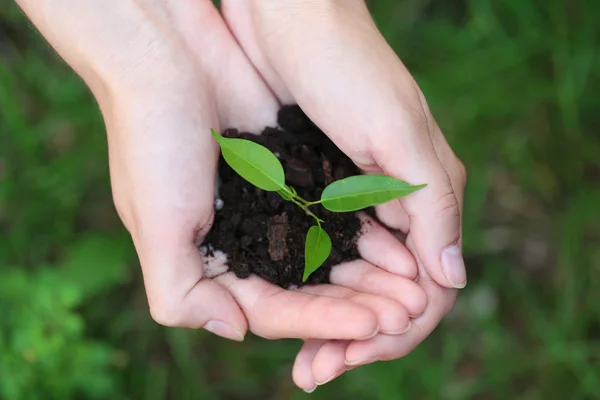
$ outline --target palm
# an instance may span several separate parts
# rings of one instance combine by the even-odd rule
[[[408,323],[408,310],[413,315],[421,313],[424,305],[424,297],[415,285],[400,276],[394,276],[365,261],[357,261],[335,271],[333,277],[339,284],[305,288],[296,293],[283,290],[257,278],[238,280],[231,274],[225,274],[214,278],[229,288],[240,301],[252,328],[260,334],[260,324],[252,324],[261,319],[255,314],[260,307],[253,301],[252,308],[246,306],[246,299],[256,295],[255,301],[270,297],[267,308],[270,315],[278,310],[289,312],[289,306],[282,306],[278,298],[284,298],[296,308],[306,307],[308,301],[317,303],[310,306],[311,312],[304,312],[308,325],[312,324],[323,332],[319,337],[343,339],[329,333],[335,325],[352,326],[356,317],[345,313],[342,320],[326,321],[325,314],[329,315],[333,309],[324,303],[343,298],[343,302],[333,302],[340,305],[357,304],[376,312],[381,330],[396,333],[405,329]],[[189,25],[180,25],[197,57],[197,61],[212,79],[219,108],[219,119],[223,127],[230,126],[258,131],[263,127],[275,124],[276,113],[280,103],[239,47],[224,21],[215,14],[209,23],[199,23],[190,16]],[[396,271],[401,270],[413,280],[416,275],[416,270],[407,252],[383,229],[375,227],[362,237],[361,247],[364,259],[376,262]],[[394,293],[398,287],[407,287],[408,294],[413,294],[412,299],[405,300]],[[214,49],[207,58],[203,41],[197,42],[199,37],[210,37],[210,48]],[[364,285],[367,280],[380,289],[375,293],[370,293],[371,288]],[[206,19],[206,10],[198,10],[198,16],[203,15]],[[409,263],[392,263],[395,258]]]
[[[421,315],[424,308],[410,310],[415,328],[403,335],[389,335],[384,332],[366,341],[340,341],[308,340],[298,355],[294,369],[294,378],[297,384],[304,388],[311,388],[315,381],[323,382],[352,367],[346,364],[360,365],[382,359],[389,359],[401,357],[407,354],[433,330],[439,321],[452,307],[456,294],[456,290],[446,288],[433,281],[421,265],[417,266],[412,256],[403,247],[394,254],[399,258],[391,262],[373,257],[377,254],[385,254],[387,239],[385,235],[379,237],[372,235],[373,240],[362,245],[362,256],[375,264],[384,268],[389,267],[396,275],[412,280],[419,276],[420,292],[399,290],[408,283],[395,280],[396,286],[389,291],[378,285],[362,286],[359,290],[391,297],[406,305],[417,298],[423,292],[427,293],[427,300],[432,306]],[[282,103],[294,103],[294,97],[270,64],[268,51],[262,47],[260,32],[256,31],[252,15],[252,5],[248,2],[241,3],[224,0],[222,4],[224,17],[239,43],[278,98]],[[399,202],[392,202],[378,208],[378,216],[389,227],[408,235],[407,242],[411,246],[413,240],[409,227],[409,218]],[[359,167],[368,172],[382,172],[378,166],[376,151],[370,152],[370,143],[362,143],[360,137],[353,137],[354,149],[359,148],[366,151],[353,158]],[[333,272],[332,281],[342,286],[353,283],[353,272],[349,269],[338,269]],[[343,137],[335,142],[344,150],[351,150],[349,145],[346,149]],[[403,298],[398,298],[397,293],[402,293]],[[379,274],[385,273],[379,269]]]
[[[323,382],[342,367],[350,355],[381,357],[377,346],[387,338],[393,338],[393,345],[408,349],[423,336],[417,332],[400,335],[409,323],[409,317],[423,314],[426,301],[423,290],[411,280],[418,274],[414,259],[388,231],[374,224],[369,232],[362,236],[358,246],[364,259],[333,270],[332,285],[319,285],[290,293],[254,277],[240,281],[230,274],[222,274],[214,279],[203,279],[203,260],[194,243],[211,225],[213,209],[213,188],[219,149],[209,133],[210,128],[236,127],[253,131],[274,123],[278,104],[296,101],[313,108],[309,115],[330,134],[332,123],[339,131],[348,114],[324,112],[316,117],[310,93],[323,94],[324,90],[314,91],[312,77],[294,85],[294,98],[271,67],[258,43],[250,19],[250,1],[224,2],[229,27],[240,40],[241,48],[210,1],[182,2],[168,1],[125,2],[122,8],[105,8],[89,0],[81,3],[66,2],[63,9],[52,9],[53,19],[45,15],[50,9],[23,2],[29,15],[51,43],[89,84],[104,114],[109,144],[111,178],[115,204],[122,220],[130,232],[140,259],[151,313],[163,325],[208,329],[226,338],[241,339],[248,328],[264,338],[297,337],[309,339],[298,357],[294,377],[299,386],[310,389],[315,381]],[[348,130],[354,149],[342,140],[333,141],[360,166],[375,164],[365,135],[360,134],[365,125]],[[49,24],[62,16],[77,23]],[[370,90],[372,100],[378,101],[378,91]],[[435,290],[429,290],[429,300],[437,299]],[[362,342],[344,340],[366,339],[377,333],[384,333]],[[428,310],[422,318],[441,312],[439,308],[434,312]],[[296,72],[295,67],[287,65],[286,73]],[[280,57],[292,63],[295,57]],[[432,327],[429,319],[423,331]],[[371,86],[365,82],[360,90]],[[330,73],[324,78],[337,77]]]
[[[380,338],[395,337],[405,331],[409,323],[409,316],[419,316],[427,303],[423,291],[412,281],[417,275],[416,264],[407,250],[384,229],[374,226],[370,232],[362,237],[360,245],[361,254],[366,261],[358,261],[333,270],[332,285],[321,285],[317,287],[306,287],[296,292],[285,291],[255,277],[244,280],[237,279],[231,274],[224,274],[213,278],[231,292],[246,316],[251,330],[258,335],[269,338],[286,337],[298,337],[308,339],[298,356],[294,374],[296,382],[303,388],[310,387],[314,381],[323,382],[343,367],[348,348],[378,342],[378,337],[365,342],[337,341],[345,339],[363,339],[375,332],[374,327],[379,324]],[[235,127],[256,131],[265,126],[274,124],[277,109],[280,103],[293,101],[288,91],[275,76],[260,76],[231,35],[224,21],[214,12],[207,20],[206,3],[200,3],[196,15],[190,14],[179,27],[196,57],[197,62],[210,78],[217,104],[218,119],[222,127]],[[225,14],[231,30],[240,38],[254,37],[242,6]],[[253,40],[239,40],[247,53],[253,52],[255,57],[261,57],[259,48]],[[367,352],[373,351],[368,347],[360,351]],[[375,314],[376,322],[369,318]]]

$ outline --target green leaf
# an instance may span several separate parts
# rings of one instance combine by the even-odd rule
[[[289,193],[284,190],[277,190],[278,194],[285,200],[289,201],[293,198],[292,197]]]
[[[413,186],[405,182],[383,175],[357,175],[333,182],[324,189],[321,198],[321,202],[326,209],[336,212],[346,212],[355,211],[387,202],[396,198],[402,197],[412,193],[426,185]]]
[[[281,190],[277,190],[277,191],[284,200],[290,201],[295,193],[294,189],[286,185],[285,187],[286,189]]]
[[[233,138],[224,138],[212,128],[211,130],[213,135],[220,145],[223,157],[230,167],[243,178],[258,188],[268,191],[278,191],[285,188],[285,177],[283,168],[280,162],[274,154],[266,148],[256,143],[249,140]]]
[[[327,260],[331,251],[332,245],[329,235],[319,226],[313,225],[309,230],[306,238],[305,251],[305,267],[303,277],[303,282]]]

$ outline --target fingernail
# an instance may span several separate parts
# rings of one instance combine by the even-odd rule
[[[405,329],[401,331],[397,332],[387,332],[384,334],[391,335],[402,335],[408,332],[410,329],[412,325],[412,321],[409,320],[409,322]]]
[[[345,370],[341,370],[332,375],[327,379],[321,382],[317,381],[316,382],[317,385],[320,386],[328,383],[335,379],[341,375],[345,372]]]
[[[315,383],[315,386],[311,389],[303,389],[304,392],[309,393],[309,394],[314,392],[318,386]]]
[[[241,332],[230,325],[224,322],[216,320],[211,320],[205,324],[203,328],[208,331],[219,336],[237,341],[244,341],[244,336]]]
[[[461,251],[458,245],[454,245],[445,249],[442,254],[442,265],[445,276],[455,288],[460,289],[464,288],[467,282],[465,266]]]
[[[377,357],[370,357],[368,358],[359,359],[353,360],[346,360],[345,363],[348,366],[357,366],[365,364],[369,364],[381,360]]]
[[[367,336],[361,339],[357,339],[360,340],[367,340],[372,338],[376,336],[380,333],[380,327],[378,324],[377,326],[374,332],[373,332]]]

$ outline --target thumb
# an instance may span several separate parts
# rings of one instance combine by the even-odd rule
[[[176,183],[172,186],[165,182],[160,185],[151,185],[161,188],[161,192],[147,192],[145,199],[137,199],[132,235],[142,268],[151,315],[156,322],[165,326],[190,328],[194,329],[203,328],[225,338],[242,341],[247,330],[247,322],[236,301],[226,288],[206,276],[206,265],[196,245],[212,225],[213,218],[212,203],[213,183],[204,177],[199,177],[199,189],[205,193],[197,192],[187,200],[183,192],[189,189]]]
[[[434,181],[431,187],[423,189],[423,193],[411,199],[402,200],[402,205],[409,215],[410,223],[410,236],[414,242],[416,251],[421,261],[434,280],[445,287],[461,289],[465,287],[467,282],[465,265],[460,244],[460,214],[457,196],[448,184]]]
[[[201,255],[194,243],[194,227],[173,218],[173,212],[169,212],[168,219],[160,217],[142,226],[143,230],[133,237],[141,262],[151,315],[156,322],[170,327],[203,328],[220,336],[235,340],[242,340],[247,330],[247,321],[232,295],[223,286],[205,276],[205,266]]]
[[[398,201],[409,216],[409,234],[415,242],[416,256],[436,282],[445,287],[460,288],[466,286],[466,275],[460,247],[460,214],[459,201],[447,173],[438,156],[438,146],[446,145],[440,133],[433,129],[433,122],[424,108],[415,82],[378,30],[362,0],[338,2],[313,2],[303,7],[285,2],[259,7],[256,13],[259,30],[271,63],[302,109],[333,141],[346,154],[362,169],[371,172],[382,170],[387,175],[415,184],[428,184],[424,188]],[[303,61],[307,68],[298,68]]]
[[[403,152],[402,157],[398,157],[388,150],[374,151],[375,158],[385,174],[416,184],[426,183],[427,186],[399,200],[401,207],[409,217],[409,227],[408,236],[413,243],[412,250],[434,280],[441,285],[450,288],[464,288],[467,282],[465,265],[460,244],[461,232],[461,220],[460,193],[456,193],[448,173],[440,161],[433,147],[422,142],[418,149],[415,145],[414,151]],[[400,135],[391,135],[384,142],[391,148],[407,148],[406,143],[400,144]],[[439,142],[445,142],[442,137]],[[421,137],[430,135],[418,135]]]
[[[164,103],[121,105],[118,109],[128,110],[108,120],[111,177],[115,201],[121,217],[131,234],[141,264],[151,315],[159,323],[171,327],[202,328],[229,339],[242,340],[247,330],[247,322],[235,299],[223,286],[205,277],[203,259],[195,243],[209,230],[213,220],[214,182],[219,151],[210,134],[210,127],[218,126],[208,98],[199,89],[194,96],[183,97],[185,90],[172,97],[162,97]]]

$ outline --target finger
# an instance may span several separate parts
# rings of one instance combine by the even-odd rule
[[[379,221],[384,224],[386,228],[408,233],[410,225],[410,220],[404,209],[399,201],[391,201],[375,207],[376,214]]]
[[[417,129],[413,137],[421,138],[421,143],[414,150],[420,147],[429,150],[418,156],[413,150],[404,160],[400,160],[381,147],[375,145],[374,156],[385,173],[403,180],[418,180],[427,181],[428,186],[399,200],[409,219],[410,234],[414,242],[413,253],[416,254],[434,280],[445,287],[463,288],[466,284],[466,271],[461,249],[461,229],[462,199],[466,178],[463,166],[453,153],[433,117],[422,93],[415,83],[416,96],[422,108],[420,115],[412,116],[412,126]],[[389,136],[389,142],[398,145],[408,145],[400,135]],[[419,135],[419,126],[423,132]]]
[[[211,108],[210,98],[204,90],[163,92],[160,102],[139,100],[128,104],[115,104],[115,110],[128,110],[108,118],[111,173],[115,203],[124,222],[131,234],[140,259],[151,313],[155,320],[163,325],[196,328],[203,327],[225,337],[241,341],[248,327],[245,318],[231,295],[221,286],[212,281],[203,279],[203,263],[195,243],[212,221],[214,178],[217,159],[217,149],[210,136],[210,126],[218,126]]]
[[[434,146],[439,159],[444,168],[447,172],[455,194],[457,198],[460,211],[462,216],[463,207],[464,191],[467,180],[467,172],[463,164],[456,156],[448,144],[438,125],[434,122],[434,136],[436,139],[434,142]]]
[[[426,182],[427,186],[414,193],[399,200],[409,219],[409,230],[415,241],[415,250],[431,275],[439,283],[447,287],[463,288],[466,284],[466,271],[459,242],[460,238],[460,227],[461,215],[458,200],[445,169],[441,165],[432,150],[432,157],[407,157],[401,162],[397,161],[387,152],[382,149],[375,149],[374,154],[384,173],[402,180],[412,182]],[[389,142],[401,142],[390,136]]]
[[[257,36],[257,32],[254,26],[255,22],[253,17],[252,2],[248,0],[221,0],[221,9],[224,17],[231,31],[249,59],[278,99],[283,104],[290,104],[294,103],[294,98],[279,75],[272,66],[262,49]]]
[[[345,287],[357,292],[374,294],[392,299],[401,304],[408,312],[411,317],[422,315],[428,303],[428,298],[422,288],[412,280],[392,274],[376,267],[371,264],[361,260],[354,261],[342,264],[333,268],[331,272],[330,279],[333,284]]]
[[[314,377],[312,373],[312,365],[314,358],[320,349],[328,340],[320,340],[310,339],[305,341],[296,358],[292,370],[292,377],[295,384],[306,392],[311,393],[315,390],[317,385]]]
[[[270,61],[304,111],[360,168],[368,172],[379,170],[386,174],[416,185],[426,183],[426,187],[400,201],[410,220],[410,229],[415,238],[416,251],[433,278],[445,287],[465,287],[466,275],[460,247],[460,212],[457,199],[446,171],[438,160],[432,140],[432,126],[423,108],[415,82],[374,25],[364,1],[349,0],[344,2],[316,2],[309,7],[298,7],[287,2],[258,7],[256,28],[263,31],[261,37],[270,56]],[[346,87],[352,87],[355,95],[348,97]],[[297,65],[309,65],[299,69]],[[347,61],[351,54],[352,62]]]
[[[213,2],[204,0],[196,0],[189,2],[171,2],[171,11],[176,19],[178,27],[194,55],[199,67],[208,75],[216,93],[215,100],[219,111],[221,127],[226,128],[234,128],[244,131],[259,132],[266,126],[275,126],[277,113],[279,106],[277,100],[251,63],[231,32]]]
[[[302,292],[320,296],[328,296],[347,300],[364,306],[370,310],[376,315],[379,327],[379,332],[384,332],[390,334],[402,334],[408,329],[410,322],[408,311],[398,302],[377,293],[373,294],[363,293],[339,286],[322,284],[318,285],[304,286],[298,290]]]
[[[359,213],[362,223],[362,227],[361,234],[358,240],[358,249],[362,258],[370,263],[375,265],[384,270],[394,274],[413,280],[417,277],[417,265],[410,251],[393,235],[376,221],[364,213]]]
[[[345,353],[351,341],[341,341],[333,340],[327,342],[319,349],[312,362],[312,374],[315,380],[316,384],[320,386],[330,382],[342,375],[346,371],[345,358]]]
[[[453,306],[456,298],[457,290],[442,287],[429,276],[426,270],[421,269],[419,283],[423,288],[429,300],[427,308],[421,317],[413,319],[411,329],[405,334],[400,336],[380,335],[365,341],[353,341],[347,349],[345,363],[349,366],[358,366],[381,360],[391,360],[403,357],[409,353],[429,335]]]
[[[399,231],[407,234],[409,230],[410,222],[409,218],[399,201],[392,200],[382,204],[375,206],[375,212],[379,223],[383,225],[384,227],[395,231]],[[383,172],[376,164],[369,166],[367,171],[363,170],[364,173],[371,174],[382,174]],[[414,268],[416,275],[416,264]]]
[[[319,296],[298,291],[290,291],[271,284],[253,275],[245,279],[239,279],[229,272],[214,279],[226,288],[234,296],[247,318],[251,331],[259,336],[271,339],[284,338],[345,339],[364,339],[373,336],[379,332],[379,328],[376,315],[365,306],[354,302],[329,296]]]

